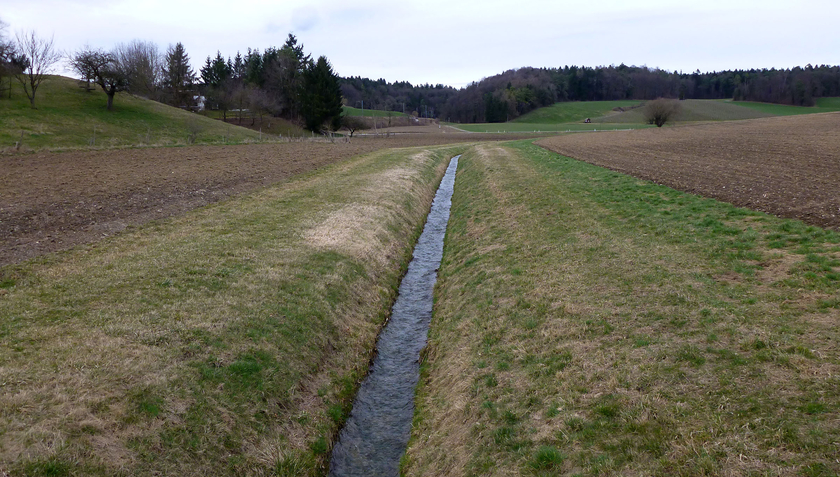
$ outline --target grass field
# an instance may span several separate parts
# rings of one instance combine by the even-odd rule
[[[564,123],[572,123],[581,122],[587,118],[596,118],[609,114],[616,108],[628,108],[637,106],[642,102],[635,100],[625,100],[621,101],[601,101],[579,102],[562,102],[535,110],[513,120],[514,123],[526,123],[538,125]]]
[[[641,475],[664,476],[739,475],[838,475],[837,446],[840,436],[840,361],[836,352],[840,314],[840,235],[677,191],[553,154],[523,141],[505,146],[487,145],[470,150],[461,159],[439,280],[429,346],[424,357],[412,440],[402,468],[406,475]]]
[[[830,112],[840,111],[840,98],[817,98],[815,107],[807,107],[765,103],[739,101],[734,104],[770,115],[777,116],[782,116]]]
[[[334,434],[347,415],[358,379],[365,373],[379,327],[385,319],[447,161],[457,150],[447,148],[386,150],[358,157],[261,191],[128,231],[93,245],[0,269],[0,475],[28,476],[45,475],[321,475]]]
[[[377,110],[365,109],[364,110],[357,108],[347,106],[343,106],[343,115],[350,116],[375,117],[388,117],[389,115],[393,117],[408,117],[408,115],[401,112]]]
[[[191,143],[237,143],[255,140],[260,135],[253,131],[224,123],[148,100],[121,93],[115,96],[113,112],[106,110],[107,96],[99,89],[89,91],[79,88],[77,80],[58,76],[49,76],[36,92],[36,109],[32,109],[19,84],[13,83],[12,99],[0,98],[0,151],[11,148],[22,139],[22,149],[101,147],[148,145],[178,145]]]
[[[449,124],[454,127],[471,132],[551,132],[607,130],[648,127],[642,108],[629,108],[639,105],[641,101],[594,101],[590,102],[565,102],[538,109],[507,123]],[[688,100],[680,101],[681,110],[675,121],[682,122],[742,120],[766,117],[840,111],[840,98],[819,98],[815,107],[800,107],[762,103],[738,102],[715,100]],[[591,118],[594,124],[583,124],[586,118]],[[613,111],[618,107],[629,109],[623,112]]]

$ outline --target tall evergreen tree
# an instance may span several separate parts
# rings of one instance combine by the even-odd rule
[[[334,72],[326,57],[322,56],[315,63],[310,65],[303,73],[302,112],[307,129],[318,132],[327,127],[336,131],[340,126],[342,107],[339,78]]]
[[[189,58],[182,43],[178,42],[175,46],[170,46],[167,51],[163,69],[164,88],[168,94],[170,104],[177,107],[189,107],[193,105],[194,85],[196,76],[190,64]]]

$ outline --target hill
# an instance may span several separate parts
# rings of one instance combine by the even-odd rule
[[[795,106],[754,102],[736,102],[725,100],[688,100],[680,101],[681,109],[676,121],[721,121],[751,119],[766,117],[808,114],[836,111],[840,110],[840,101],[835,101],[835,98],[822,98],[817,106],[811,107]],[[641,108],[593,119],[594,123],[645,123]]]
[[[106,111],[106,95],[100,90],[89,91],[79,87],[77,79],[51,75],[41,84],[36,97],[36,109],[32,109],[19,84],[13,84],[12,97],[0,99],[0,150],[12,148],[21,140],[23,149],[66,148],[93,146],[175,145],[193,143],[247,142],[258,139],[259,133],[149,100],[124,93],[116,95],[113,112]]]
[[[343,115],[357,117],[388,117],[389,115],[392,117],[408,117],[408,115],[401,112],[380,110],[368,109],[361,109],[353,107],[345,106],[343,108]]]
[[[578,122],[585,120],[587,118],[597,118],[608,114],[616,108],[631,108],[641,103],[641,101],[633,100],[621,100],[619,101],[587,101],[563,102],[540,108],[515,119],[511,122],[517,123],[538,124],[548,124]]]

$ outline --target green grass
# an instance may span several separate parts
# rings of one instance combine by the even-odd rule
[[[344,106],[342,114],[348,116],[377,117],[388,117],[389,115],[393,117],[408,117],[408,115],[401,112],[377,110],[365,109],[364,110],[357,108],[346,106]]]
[[[424,354],[411,443],[402,469],[406,475],[656,475],[837,475],[836,444],[840,438],[840,395],[837,384],[840,360],[833,349],[840,336],[836,323],[840,316],[840,234],[680,192],[551,153],[524,141],[501,146],[479,146],[465,153],[460,161],[427,349]]]
[[[583,122],[587,117],[592,119],[612,113],[615,108],[630,108],[643,102],[636,100],[622,100],[620,101],[600,101],[578,102],[562,102],[535,110],[513,120],[512,123],[524,123],[538,125]]]
[[[742,106],[742,103],[714,100],[685,100],[679,102],[680,109],[675,121],[722,121],[752,119],[774,116],[770,112],[751,109]],[[642,107],[627,112],[595,119],[595,123],[619,123],[636,124],[645,122],[644,114]]]
[[[808,114],[840,111],[840,98],[817,98],[815,107],[806,107],[767,103],[739,101],[734,104],[770,115],[777,116],[783,116]]]
[[[12,99],[0,98],[0,150],[12,148],[22,137],[22,149],[27,150],[90,147],[114,147],[144,145],[181,145],[191,143],[237,143],[255,141],[259,136],[258,132],[212,120],[203,116],[123,93],[117,93],[114,102],[114,111],[106,111],[106,94],[100,90],[88,91],[78,86],[77,80],[58,76],[49,76],[37,90],[35,105],[37,109],[32,109],[19,84],[13,83]]]
[[[641,101],[594,101],[592,102],[565,102],[538,109],[508,123],[448,124],[454,127],[471,132],[572,132],[649,127],[644,117],[642,108],[628,109],[633,106],[640,105]],[[819,98],[816,107],[809,108],[763,103],[737,102],[718,100],[690,100],[680,101],[681,110],[675,121],[681,122],[704,121],[728,121],[787,115],[840,111],[840,98]],[[593,124],[581,123],[586,118],[592,119]],[[613,111],[617,107],[627,108],[624,112]]]
[[[446,164],[454,148],[387,150],[352,159],[269,188],[194,211],[182,217],[151,223],[89,246],[0,269],[0,459],[0,468],[14,475],[322,475],[334,436],[348,414],[358,381],[365,374],[379,328],[385,320]]]

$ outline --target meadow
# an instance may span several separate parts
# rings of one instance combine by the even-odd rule
[[[83,148],[92,147],[163,146],[211,143],[238,143],[259,141],[259,132],[228,124],[152,101],[122,93],[117,94],[114,101],[114,111],[106,111],[107,96],[98,88],[90,91],[79,86],[79,80],[58,76],[48,76],[37,91],[35,109],[31,108],[19,84],[13,83],[12,97],[0,99],[0,151],[22,150]]]
[[[836,323],[840,315],[840,234],[685,193],[562,156],[525,142],[474,147],[462,156],[439,280],[429,345],[424,356],[411,444],[403,463],[403,475],[650,475],[659,476],[736,475],[837,475],[836,443],[840,438]]]
[[[401,112],[379,110],[363,109],[347,106],[343,106],[343,115],[349,116],[368,117],[408,117],[408,115]]]
[[[594,101],[590,102],[564,102],[538,109],[507,123],[448,124],[463,131],[476,132],[579,132],[630,129],[641,129],[651,127],[645,119],[642,106],[644,101]],[[672,124],[712,121],[729,121],[778,116],[797,115],[840,111],[840,98],[819,98],[815,107],[805,107],[781,105],[765,103],[737,102],[720,100],[689,100],[679,101],[680,109]],[[583,123],[588,117],[593,123]]]

